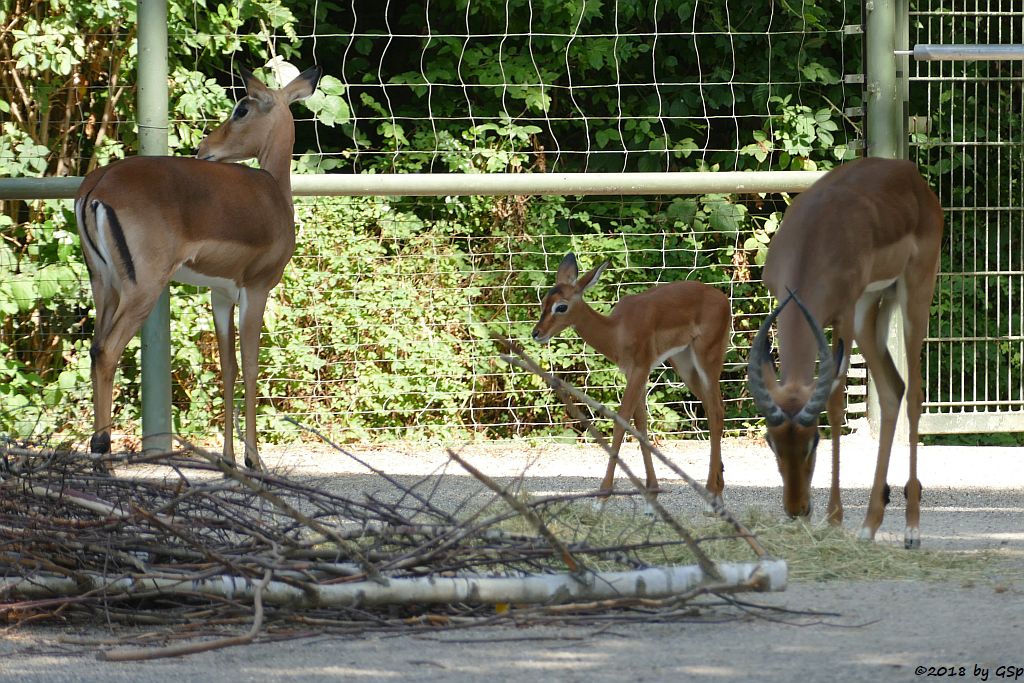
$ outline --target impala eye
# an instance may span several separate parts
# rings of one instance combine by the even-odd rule
[[[557,303],[552,309],[553,313],[558,314],[563,314],[567,312],[569,308],[568,304],[564,302]]]
[[[237,120],[243,118],[248,114],[249,110],[248,105],[243,101],[237,104],[231,118]]]

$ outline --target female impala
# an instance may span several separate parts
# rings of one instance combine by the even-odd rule
[[[233,389],[236,373],[234,307],[238,305],[245,402],[245,464],[261,467],[256,444],[256,387],[259,341],[268,292],[278,283],[294,249],[295,235],[290,176],[294,123],[288,104],[312,95],[322,72],[313,66],[280,90],[269,90],[248,71],[242,71],[247,93],[235,106],[229,119],[202,141],[196,159],[176,157],[132,157],[91,172],[82,183],[75,200],[75,212],[96,306],[95,333],[91,349],[94,422],[91,450],[96,455],[110,451],[111,408],[114,373],[125,346],[139,328],[169,280],[210,287],[223,379],[225,420],[223,458],[234,463],[232,431]],[[262,169],[223,163],[256,157]]]
[[[557,270],[555,286],[549,290],[542,303],[542,314],[532,333],[534,341],[545,343],[564,329],[572,325],[584,341],[618,366],[628,379],[618,414],[627,421],[632,418],[638,431],[646,437],[647,431],[646,387],[650,371],[667,360],[689,389],[703,404],[711,434],[711,455],[707,487],[720,504],[724,486],[721,439],[724,423],[724,411],[719,382],[729,341],[731,313],[728,297],[722,292],[701,282],[683,281],[660,285],[638,294],[622,297],[608,317],[596,312],[581,297],[593,285],[608,265],[607,261],[580,277],[575,255],[568,253]],[[611,493],[618,454],[625,430],[616,423],[613,430],[612,453],[600,491]],[[659,489],[649,450],[642,446],[647,490],[655,495]]]

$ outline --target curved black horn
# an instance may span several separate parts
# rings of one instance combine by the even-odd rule
[[[824,407],[831,393],[835,372],[835,364],[827,341],[822,328],[816,321],[811,313],[794,293],[790,291],[790,297],[796,301],[813,332],[818,346],[819,363],[818,376],[811,394],[806,404],[794,418],[795,422],[805,427],[814,424]]]
[[[771,427],[778,426],[786,420],[786,416],[784,412],[773,399],[766,386],[763,374],[763,364],[770,361],[770,342],[768,333],[773,323],[783,309],[794,296],[790,292],[790,296],[777,306],[767,317],[760,327],[752,345],[748,359],[747,376],[748,388],[759,412],[765,417],[767,425]]]

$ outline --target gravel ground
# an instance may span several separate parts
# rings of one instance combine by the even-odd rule
[[[930,447],[919,449],[919,475],[925,488],[922,518],[922,547],[955,550],[990,549],[998,559],[998,581],[972,583],[883,581],[791,582],[785,592],[744,596],[754,603],[786,608],[770,619],[723,608],[688,623],[593,627],[476,628],[472,630],[356,638],[323,637],[257,644],[170,660],[122,664],[95,661],[92,649],[62,644],[60,636],[104,637],[103,629],[68,632],[45,626],[10,630],[0,642],[0,681],[318,681],[322,680],[525,681],[547,680],[656,681],[695,677],[718,681],[913,680],[936,677],[982,680],[1024,680],[1024,449]],[[593,490],[603,472],[606,457],[592,446],[532,446],[460,446],[462,455],[492,477],[523,477],[525,488],[534,494]],[[737,513],[753,506],[781,516],[781,483],[772,458],[762,443],[730,439],[723,445],[727,505]],[[448,462],[442,448],[384,447],[354,451],[359,457],[390,474],[410,479],[447,472],[436,499],[458,503],[480,486]],[[345,455],[325,448],[293,447],[266,453],[270,467],[317,479],[341,490],[368,492],[385,488],[381,481]],[[843,477],[847,528],[859,528],[873,472],[876,446],[862,428],[844,439]],[[876,542],[902,545],[902,486],[907,471],[905,447],[893,453],[889,478],[894,498]],[[702,481],[707,473],[706,442],[665,443],[662,450],[687,472]],[[668,491],[660,499],[680,514],[698,514],[701,505],[667,469],[658,473]],[[815,510],[824,511],[830,474],[828,453],[823,447],[815,477]],[[623,455],[639,471],[639,452],[632,448]]]

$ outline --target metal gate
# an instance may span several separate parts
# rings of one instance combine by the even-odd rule
[[[1024,55],[1002,48],[951,60],[928,60],[924,53],[909,62],[909,108],[910,158],[916,161],[937,192],[946,212],[946,233],[932,319],[923,357],[925,398],[920,428],[921,433],[1024,431],[1024,170]],[[910,46],[926,44],[959,45],[1007,45],[1024,43],[1024,6],[1017,0],[920,0],[910,9]],[[993,53],[999,49],[1009,53],[1009,60]]]

